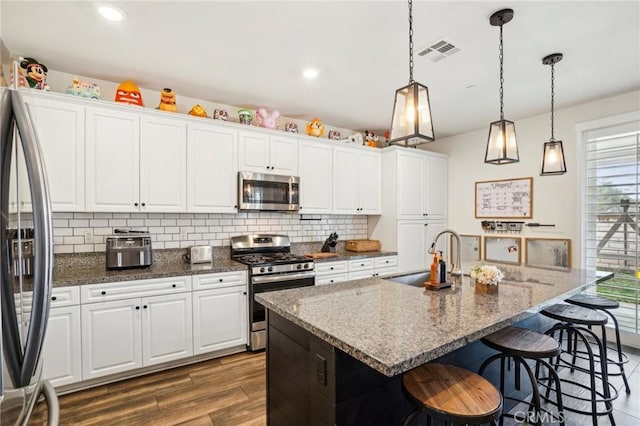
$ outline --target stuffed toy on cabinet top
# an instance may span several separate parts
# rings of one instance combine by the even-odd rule
[[[323,135],[324,131],[324,125],[318,118],[314,118],[311,122],[306,124],[306,130],[308,135],[313,136],[319,137]]]
[[[126,103],[124,104],[135,105],[143,107],[144,105],[141,93],[137,85],[130,80],[128,80],[121,83],[116,90],[115,98],[115,102]]]
[[[26,69],[26,80],[29,87],[31,88],[48,91],[50,90],[49,86],[46,82],[46,76],[48,71],[47,67],[43,64],[39,63],[36,59],[27,57],[22,60],[20,64],[21,68]]]
[[[173,92],[171,88],[164,88],[161,92],[161,96],[160,103],[158,107],[159,110],[167,111],[172,112],[177,112],[176,100],[176,96],[174,92]]]
[[[279,111],[275,110],[269,112],[264,108],[258,108],[256,111],[255,120],[257,125],[260,127],[272,129],[277,129],[278,125],[278,120],[280,115]]]

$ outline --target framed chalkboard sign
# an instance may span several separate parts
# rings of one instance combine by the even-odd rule
[[[515,179],[475,182],[475,218],[503,218],[507,219],[528,218],[532,218],[533,192],[533,177]]]

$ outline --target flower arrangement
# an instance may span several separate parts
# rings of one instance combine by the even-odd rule
[[[497,286],[499,282],[501,282],[504,276],[502,272],[496,266],[488,265],[476,265],[470,272],[470,276],[475,279],[477,283],[488,285],[492,285]]]

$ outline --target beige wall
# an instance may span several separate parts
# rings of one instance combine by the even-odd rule
[[[520,158],[520,163],[499,166],[484,164],[484,159],[489,123],[486,128],[440,140],[432,144],[427,145],[423,148],[449,155],[448,188],[448,226],[460,233],[478,235],[483,234],[480,224],[481,220],[474,218],[474,182],[479,181],[527,177],[533,177],[534,186],[533,209],[533,218],[525,221],[556,224],[555,228],[525,228],[518,236],[527,237],[570,238],[572,245],[572,266],[579,267],[581,255],[581,165],[577,163],[580,146],[576,138],[576,124],[622,113],[640,110],[640,91],[635,91],[555,111],[555,137],[563,141],[568,173],[564,175],[543,177],[539,175],[543,143],[550,138],[550,113],[515,121]]]

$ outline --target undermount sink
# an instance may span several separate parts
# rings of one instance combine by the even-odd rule
[[[403,275],[387,278],[387,280],[402,284],[418,287],[423,287],[423,283],[430,280],[430,271],[425,271],[423,272],[419,272]]]

